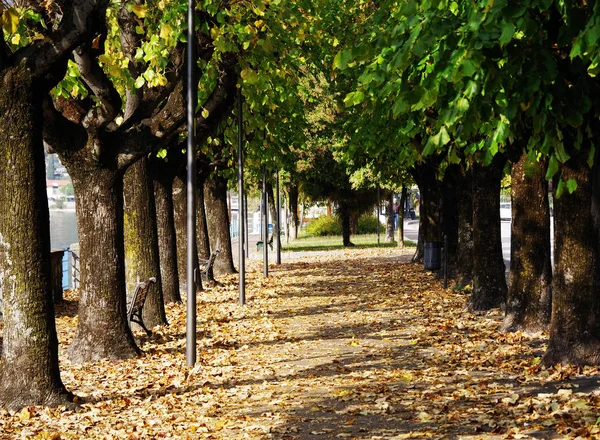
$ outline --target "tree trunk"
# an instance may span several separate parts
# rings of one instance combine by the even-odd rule
[[[187,200],[186,177],[185,172],[176,176],[173,183],[173,207],[176,236],[177,256],[177,262],[179,273],[179,280],[180,288],[186,290],[187,288]],[[196,281],[196,292],[202,291],[203,287],[201,278],[199,276]],[[194,255],[197,256],[193,266],[197,268],[198,262],[197,263],[198,250],[196,240],[194,240]]]
[[[124,359],[137,356],[140,352],[136,345],[128,324],[126,314],[126,293],[124,259],[123,206],[123,178],[115,163],[105,163],[103,167],[89,166],[79,160],[63,161],[72,178],[76,196],[77,216],[80,241],[81,293],[78,326],[69,350],[69,357],[74,362],[91,362],[103,359]]]
[[[36,405],[56,406],[68,404],[73,398],[61,382],[58,359],[58,342],[56,332],[50,280],[50,242],[49,219],[45,181],[43,146],[42,137],[41,93],[33,86],[30,72],[18,67],[0,73],[0,113],[2,117],[2,128],[0,132],[0,207],[0,287],[2,294],[4,318],[0,388],[0,403],[4,408],[17,410],[25,406]]]
[[[207,180],[204,187],[204,193],[210,244],[211,249],[221,251],[215,261],[214,267],[215,273],[227,274],[236,273],[233,262],[231,242],[227,204],[227,181],[224,177],[213,174]]]
[[[156,283],[151,284],[143,310],[143,320],[148,328],[167,324],[164,303],[160,269],[157,227],[156,209],[152,182],[148,167],[148,158],[144,157],[131,166],[126,172],[124,178],[124,224],[126,279],[128,303],[132,302],[136,286],[152,277],[156,277]]]
[[[560,175],[563,180],[575,179],[578,188],[571,194],[565,189],[560,197],[554,197],[555,244],[554,263],[554,275],[552,287],[552,312],[548,348],[543,360],[547,366],[562,362],[579,365],[600,365],[600,257],[598,247],[599,240],[598,203],[600,199],[600,193],[597,182],[599,170],[599,158],[597,153],[594,169],[590,170],[586,163],[586,150],[572,151],[572,158],[562,165]],[[558,180],[554,180],[555,191],[558,186]]]
[[[185,181],[184,177],[177,175],[173,182],[173,201],[174,223],[176,234],[177,261],[180,289],[186,289],[187,281],[187,255],[186,251],[187,247],[187,198]]]
[[[406,206],[408,195],[408,191],[406,186],[403,186],[401,194],[400,203],[398,211],[398,247],[403,248],[405,247],[404,234],[404,211]]]
[[[456,200],[457,204],[457,218],[458,228],[456,266],[456,288],[461,289],[468,285],[471,285],[473,278],[473,206],[472,173],[471,169],[467,169],[462,163],[457,188],[458,192]]]
[[[197,181],[196,217],[197,219],[197,237],[198,255],[200,259],[208,260],[210,256],[211,251],[205,205],[204,194],[205,178],[199,177]],[[213,268],[211,268],[208,273],[206,279],[210,283],[214,283],[215,281]]]
[[[350,210],[346,201],[342,201],[339,204],[338,211],[341,221],[342,225],[343,247],[355,246],[350,240],[351,232],[351,221]]]
[[[506,299],[507,289],[500,230],[500,192],[501,180],[506,159],[501,154],[497,154],[490,165],[486,166],[476,163],[473,167],[473,267],[473,288],[470,300],[470,305],[473,311],[487,310],[503,305]]]
[[[456,270],[458,246],[458,200],[459,188],[461,184],[460,175],[461,171],[459,165],[454,164],[450,164],[446,169],[444,176],[442,188],[442,219],[441,219],[443,234],[446,238],[445,242],[448,248],[445,253],[448,260],[447,262],[448,278],[454,279],[456,275]]]
[[[266,184],[268,196],[269,204],[269,214],[271,219],[271,223],[273,227],[273,231],[275,231],[275,227],[277,219],[275,218],[277,217],[276,210],[276,203],[273,186],[271,183],[267,182]]]
[[[386,237],[385,242],[390,243],[394,242],[394,221],[395,217],[394,208],[394,194],[391,190],[387,195],[386,218]]]
[[[547,164],[529,160],[524,154],[512,167],[512,189],[511,193],[512,207],[510,279],[503,328],[508,331],[532,331],[545,330],[550,321],[551,309],[551,289],[552,277],[550,245],[550,218],[548,196],[548,185],[545,177]]]
[[[419,242],[417,246],[417,250],[413,258],[413,262],[422,261],[424,252],[424,243],[432,243],[441,242],[441,194],[439,182],[436,176],[437,169],[434,163],[428,162],[424,164],[416,166],[413,170],[413,176],[419,188],[420,194],[420,212],[419,235]]]
[[[178,274],[177,248],[176,239],[174,214],[173,203],[173,175],[166,176],[157,169],[157,164],[152,165],[152,172],[156,210],[158,240],[160,269],[164,299],[165,303],[181,302],[180,288]]]
[[[297,185],[292,184],[289,188],[288,195],[290,211],[291,211],[292,225],[291,231],[292,239],[294,240],[298,238],[299,218],[298,214],[299,202],[299,189]]]

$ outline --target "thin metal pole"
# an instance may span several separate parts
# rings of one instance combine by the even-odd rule
[[[245,252],[247,259],[249,256],[249,239],[248,218],[248,196],[246,192],[244,192],[244,197],[245,227],[245,232],[246,230],[245,239]]]
[[[276,263],[281,266],[281,249],[280,228],[280,223],[281,217],[280,212],[281,208],[280,199],[280,189],[279,174],[279,170],[277,170],[276,175],[276,217],[275,227],[277,252],[276,257]]]
[[[187,71],[187,129],[188,133],[187,146],[187,274],[186,346],[186,358],[187,366],[194,366],[196,362],[196,272],[195,262],[197,258],[194,254],[196,250],[195,242],[196,238],[196,177],[195,148],[195,108],[197,101],[197,86],[195,82],[196,50],[196,39],[194,31],[194,20],[195,0],[188,0],[188,24]]]
[[[263,183],[262,181],[263,189],[263,210],[262,214],[263,218],[263,228],[264,226],[263,235],[264,235],[263,242],[263,273],[265,277],[268,277],[268,218],[268,196],[266,186],[266,166],[263,165]]]
[[[377,244],[380,245],[380,208],[381,204],[380,195],[380,188],[378,183],[377,188]]]
[[[246,301],[245,290],[245,252],[244,248],[246,243],[245,239],[246,233],[246,216],[244,210],[244,168],[243,145],[243,134],[242,101],[242,92],[240,87],[237,94],[238,102],[238,194],[239,230],[239,235],[238,239],[239,247],[239,304],[244,305]]]

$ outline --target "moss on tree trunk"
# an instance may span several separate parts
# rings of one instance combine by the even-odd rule
[[[503,329],[510,331],[532,331],[545,330],[550,320],[551,306],[551,291],[552,273],[550,255],[550,218],[548,198],[548,185],[545,178],[546,168],[545,163],[530,160],[524,155],[512,167],[512,194],[511,261],[508,294]]]
[[[128,303],[132,301],[136,286],[152,277],[156,277],[156,282],[151,285],[143,310],[143,320],[148,328],[167,324],[164,303],[159,257],[156,210],[153,187],[148,168],[148,158],[144,157],[129,167],[124,176],[124,226],[126,279]]]
[[[474,164],[473,169],[473,288],[470,300],[470,307],[476,311],[486,310],[503,305],[506,299],[507,289],[501,239],[500,226],[499,201],[501,180],[506,159],[498,153],[490,165]]]
[[[237,272],[234,267],[233,260],[230,234],[229,229],[229,219],[227,205],[227,181],[224,177],[213,174],[206,181],[204,187],[204,193],[206,210],[206,214],[210,243],[210,248],[214,250],[221,250],[215,261],[214,267],[215,273],[228,274]]]
[[[3,71],[0,75],[0,114],[3,118],[0,133],[0,222],[0,290],[2,294],[4,319],[0,376],[0,405],[9,409],[19,409],[24,406],[37,405],[55,406],[68,404],[74,398],[65,388],[60,377],[58,358],[58,342],[56,333],[50,279],[50,238],[42,137],[41,92],[34,87],[30,72],[21,67]]]

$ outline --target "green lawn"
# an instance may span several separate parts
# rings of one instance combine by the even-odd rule
[[[282,251],[298,251],[327,250],[343,249],[342,240],[342,236],[310,237],[301,235],[298,239],[287,244],[282,238]],[[385,236],[381,233],[380,240],[380,245],[377,244],[377,234],[366,234],[364,235],[355,235],[351,236],[351,241],[358,248],[384,247],[388,248],[397,246],[397,242],[385,243]],[[415,243],[409,240],[405,240],[405,245],[414,247]]]

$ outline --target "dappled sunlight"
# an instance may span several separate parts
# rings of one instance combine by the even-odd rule
[[[595,432],[600,397],[595,393],[597,369],[543,368],[538,363],[545,347],[544,334],[500,334],[501,311],[476,314],[466,311],[467,295],[447,289],[421,266],[408,263],[412,252],[395,249],[356,250],[294,260],[274,269],[269,278],[263,278],[259,262],[252,262],[248,275],[247,306],[237,304],[237,276],[217,276],[220,285],[198,294],[198,365],[190,370],[185,366],[185,304],[172,304],[166,307],[170,326],[154,329],[152,338],[139,331],[135,334],[144,356],[126,361],[73,365],[65,357],[66,344],[71,340],[78,318],[72,313],[77,301],[76,292],[66,292],[66,305],[58,307],[57,319],[63,380],[83,404],[80,411],[31,407],[14,414],[1,412],[0,427],[6,436],[49,438],[235,438],[276,439],[353,438],[550,438],[554,435],[585,436]]]

